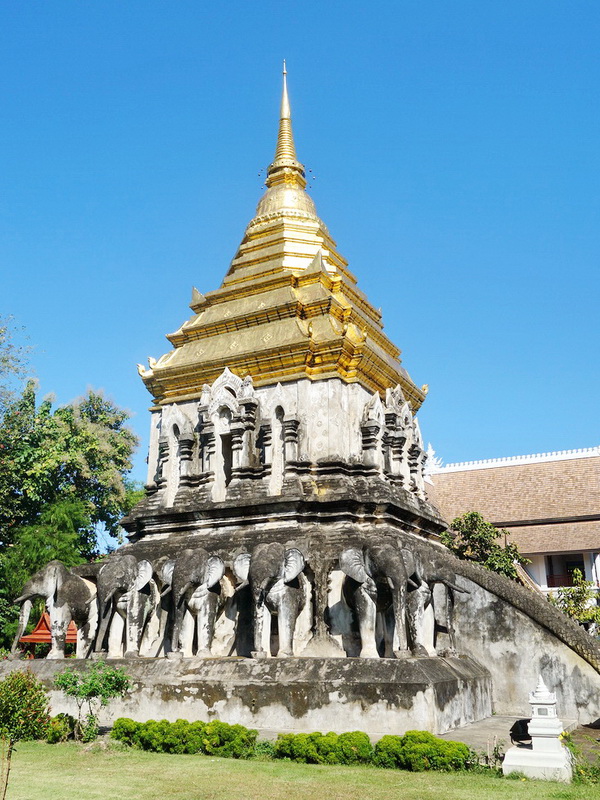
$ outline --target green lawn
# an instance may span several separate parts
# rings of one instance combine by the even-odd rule
[[[414,773],[381,769],[306,765],[284,762],[235,761],[204,756],[167,755],[130,750],[100,749],[97,744],[91,748],[74,744],[51,745],[36,742],[20,744],[14,756],[7,800],[176,800],[466,800],[495,800],[500,797],[509,800],[598,800],[599,786],[567,786],[550,782],[511,780],[470,774]]]

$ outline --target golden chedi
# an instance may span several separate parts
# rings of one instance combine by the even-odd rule
[[[424,399],[424,391],[416,387],[399,361],[400,350],[384,335],[380,312],[372,307],[349,270],[306,190],[305,168],[297,159],[292,129],[285,70],[276,153],[268,169],[265,192],[220,288],[205,295],[194,289],[191,307],[195,315],[168,337],[174,348],[141,374],[158,406],[199,397],[204,383],[212,383],[227,367],[242,378],[251,374],[255,387],[304,379],[312,381],[338,378],[347,383],[357,383],[383,397],[387,388],[399,385],[415,413]]]

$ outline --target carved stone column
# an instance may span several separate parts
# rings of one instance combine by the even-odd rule
[[[158,443],[158,455],[157,470],[155,479],[157,488],[159,491],[165,488],[167,481],[166,468],[169,458],[169,440],[167,436],[160,436]]]
[[[254,445],[256,426],[256,418],[258,403],[255,398],[248,398],[240,401],[240,415],[243,427],[243,434],[240,466],[245,467],[250,467],[255,465],[256,458]]]
[[[377,421],[373,420],[369,420],[361,426],[363,459],[363,463],[367,466],[372,466],[379,467],[379,461],[377,449],[378,447],[378,437],[381,427]]]
[[[417,445],[413,444],[409,450],[408,457],[411,479],[411,488],[414,493],[421,497],[423,496],[424,492],[423,467],[423,456],[427,457],[423,450]]]
[[[258,445],[260,449],[262,463],[265,465],[271,465],[272,461],[272,429],[271,424],[265,423],[260,428]]]
[[[182,487],[187,487],[192,485],[192,465],[194,441],[193,434],[182,434],[179,439],[179,485]]]
[[[298,434],[300,423],[298,419],[283,419],[284,453],[285,463],[298,461],[298,446],[299,438]]]
[[[404,484],[404,477],[401,468],[404,446],[407,438],[400,431],[394,431],[390,436],[389,454],[390,458],[390,472],[402,486]]]
[[[216,440],[214,426],[212,423],[208,423],[203,426],[200,438],[201,446],[201,461],[202,483],[209,482],[213,472],[216,453]]]
[[[245,430],[242,420],[238,418],[230,425],[232,456],[232,469],[234,470],[238,469],[242,466],[243,456],[243,441]]]

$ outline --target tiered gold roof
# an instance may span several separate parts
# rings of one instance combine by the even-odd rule
[[[415,411],[422,404],[427,388],[418,389],[401,365],[399,349],[384,335],[380,312],[373,308],[360,290],[307,192],[304,166],[296,158],[284,62],[282,102],[275,158],[267,170],[266,190],[220,288],[204,296],[194,288],[191,307],[195,315],[168,337],[175,348],[157,361],[150,360],[150,370],[139,369],[145,383],[158,405],[200,397],[203,384],[213,382],[226,367],[242,377],[251,375],[256,386],[301,379],[319,380],[337,377],[348,383],[358,382],[370,390],[383,392],[399,383]]]

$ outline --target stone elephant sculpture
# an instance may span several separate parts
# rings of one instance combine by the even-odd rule
[[[243,553],[237,556],[233,563],[234,573],[243,582],[249,581],[253,604],[253,625],[254,657],[263,657],[267,655],[263,646],[263,624],[265,607],[272,615],[277,614],[279,640],[278,657],[293,656],[293,639],[297,618],[306,601],[304,585],[299,579],[305,565],[304,555],[296,548],[286,549],[281,543],[258,544],[252,553]]]
[[[140,656],[149,657],[156,657],[167,654],[171,649],[170,635],[172,631],[174,615],[171,600],[170,593],[172,582],[172,575],[175,562],[166,556],[161,556],[153,564],[154,571],[153,580],[156,586],[156,591],[152,591],[154,601],[151,607],[146,621],[140,646]]]
[[[113,658],[126,657],[138,656],[145,624],[152,609],[156,607],[158,591],[154,581],[152,564],[146,560],[139,560],[131,554],[115,554],[109,558],[99,571],[97,581],[97,592],[99,623],[95,646],[95,652],[108,652],[108,657]]]
[[[409,594],[408,607],[409,624],[419,649],[426,649],[426,643],[423,638],[423,620],[426,609],[431,604],[433,609],[434,625],[434,647],[439,654],[448,655],[456,655],[456,639],[453,619],[454,593],[470,593],[466,590],[458,586],[456,574],[444,556],[444,551],[436,552],[431,548],[416,543],[412,546],[403,546],[401,551],[407,572],[413,581],[418,584],[418,590]],[[440,633],[446,633],[448,638],[448,647],[439,650],[438,637]]]
[[[366,546],[363,550],[353,547],[345,549],[339,556],[339,565],[347,577],[344,583],[344,596],[348,604],[356,613],[361,642],[360,658],[379,658],[380,654],[377,647],[376,625],[378,612],[384,612],[392,607],[394,620],[394,640],[391,647],[396,657],[403,657],[408,654],[408,644],[406,618],[407,586],[415,586],[408,576],[400,550],[391,543],[384,542]]]
[[[65,658],[65,645],[67,630],[72,619],[78,629],[76,651],[76,658],[86,658],[91,650],[97,626],[97,609],[95,601],[95,587],[90,582],[72,573],[61,561],[53,560],[37,572],[27,581],[15,603],[21,606],[18,629],[12,647],[12,654],[16,653],[19,641],[28,623],[32,605],[32,599],[38,597],[44,598],[50,618],[51,648],[47,656],[50,660]]]
[[[174,613],[171,641],[171,652],[180,653],[187,657],[194,655],[201,656],[210,656],[216,618],[220,603],[220,583],[225,571],[225,565],[221,558],[210,554],[201,547],[183,550],[173,562],[171,590]]]

